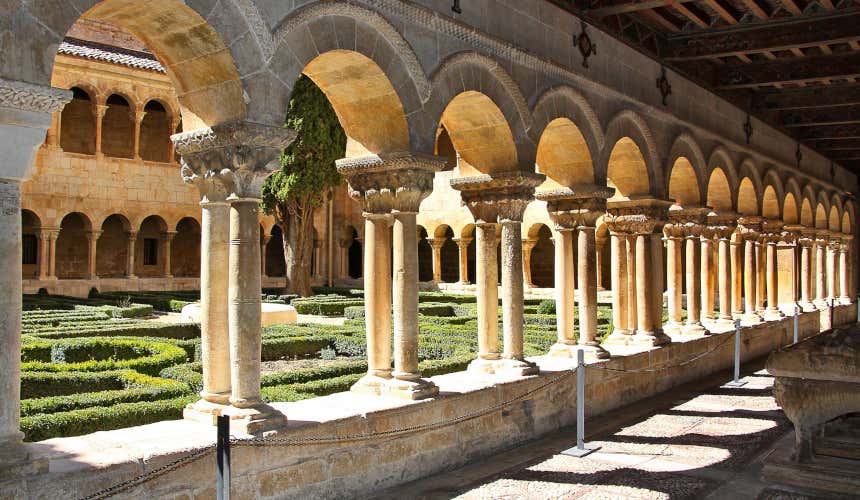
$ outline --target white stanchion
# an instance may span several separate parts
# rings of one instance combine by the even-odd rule
[[[585,371],[584,350],[577,350],[577,398],[576,402],[577,406],[576,413],[577,421],[576,425],[577,443],[575,447],[562,451],[560,454],[577,457],[583,457],[599,449],[601,447],[584,442],[585,410]]]
[[[793,343],[797,343],[799,340],[799,320],[801,309],[799,305],[795,305],[795,314],[793,320]]]
[[[743,387],[747,382],[740,379],[740,360],[741,338],[741,323],[740,319],[735,319],[735,338],[734,361],[734,376],[733,380],[725,384],[724,387]]]

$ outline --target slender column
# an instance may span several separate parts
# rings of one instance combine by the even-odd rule
[[[673,225],[666,228],[667,262],[668,317],[669,321],[665,328],[669,332],[677,333],[682,326],[682,316],[681,312],[682,306],[682,261],[681,252],[683,240],[680,234],[680,228]]]
[[[391,271],[391,248],[389,241],[390,216],[386,214],[365,213],[365,239],[367,247],[364,256],[365,315],[368,364],[368,375],[352,387],[352,391],[378,393],[386,380],[391,378],[391,306],[392,294]]]
[[[535,364],[524,360],[523,318],[524,287],[521,221],[517,217],[501,219],[502,283],[501,292],[503,324],[503,349],[502,358],[505,362],[504,369],[520,375],[536,374],[538,370]]]
[[[173,144],[170,144],[168,148],[168,163],[174,163],[176,154],[176,150]],[[179,125],[179,120],[175,117],[171,117],[170,126],[171,134],[175,133],[179,133],[178,127]]]
[[[701,323],[700,318],[701,307],[700,303],[701,293],[701,271],[700,267],[701,263],[701,253],[700,241],[701,227],[697,226],[689,226],[688,231],[685,237],[686,273],[686,289],[687,311],[687,320],[682,332],[689,334],[702,334],[708,332]]]
[[[266,279],[267,275],[266,271],[267,263],[267,246],[271,239],[271,235],[263,235],[261,239],[261,277]]]
[[[173,277],[172,273],[171,256],[172,241],[177,233],[174,231],[168,231],[162,234],[162,244],[164,256],[162,273],[163,277],[168,278]]]
[[[475,228],[476,234],[476,270],[478,329],[478,352],[477,359],[470,365],[470,369],[486,371],[486,362],[500,359],[498,340],[498,290],[496,228],[495,223],[478,223]]]
[[[469,284],[468,273],[468,245],[472,242],[472,238],[453,238],[458,247],[459,275],[459,284]]]
[[[317,277],[321,277],[323,265],[322,264],[322,258],[323,240],[315,239],[313,243],[314,259],[313,263],[312,276]],[[268,237],[264,240],[268,243]]]
[[[839,247],[839,258],[840,280],[840,299],[842,303],[849,304],[852,302],[850,294],[850,280],[848,252],[850,241],[850,235],[848,236],[843,236],[843,241]]]
[[[731,235],[730,230],[718,234],[718,256],[717,269],[719,292],[719,298],[720,312],[718,320],[722,323],[731,323],[734,300],[733,294],[734,276],[735,271],[733,264],[733,259],[731,254],[734,253],[730,239]]]
[[[828,302],[838,296],[837,285],[837,278],[838,268],[837,255],[836,244],[832,238],[828,243],[826,249],[826,255],[827,259],[826,264],[827,282],[827,298]]]
[[[46,136],[45,143],[51,149],[60,149],[60,141],[59,141],[61,122],[61,112],[56,112],[52,114],[52,125],[48,128]]]
[[[596,261],[596,266],[597,286],[598,290],[606,290],[606,284],[603,280],[603,268],[604,264],[603,250],[607,243],[605,235],[604,237],[596,238],[596,247],[595,251]]]
[[[825,266],[825,250],[826,240],[819,236],[815,241],[815,264],[816,270],[815,274],[816,290],[815,305],[820,309],[827,307],[826,300],[826,284],[827,274]]]
[[[755,251],[755,243],[752,237],[747,237],[744,241],[744,256],[745,260],[744,267],[744,299],[745,307],[744,318],[747,322],[756,323],[761,321],[761,317],[757,313],[755,300],[756,294],[756,281],[757,271]]]
[[[94,111],[96,123],[95,126],[95,155],[98,156],[102,155],[102,135],[103,119],[105,114],[108,109],[108,106],[103,104],[96,104]]]
[[[349,277],[349,246],[351,245],[351,241],[347,239],[339,239],[340,256],[339,260],[340,266],[338,278],[344,279]],[[366,268],[365,271],[366,274]]]
[[[626,247],[627,235],[611,231],[610,236],[611,281],[613,321],[613,330],[605,342],[624,345],[628,343],[630,337],[633,333],[629,327],[627,310],[629,305],[628,300],[628,295],[627,251]]]
[[[537,239],[522,239],[523,269],[525,286],[529,288],[534,288],[535,286],[533,280],[531,269],[531,254],[538,241]]]
[[[573,229],[567,228],[558,228],[556,243],[554,247],[554,280],[555,286],[557,341],[550,349],[550,355],[564,357],[573,357],[573,348],[576,344],[574,329],[574,310],[575,306],[573,256]]]
[[[765,251],[765,246],[762,241],[761,236],[754,241],[754,250],[756,270],[755,279],[755,308],[758,314],[763,317],[765,309],[766,287]]]
[[[436,283],[442,283],[442,266],[441,251],[444,245],[446,239],[444,236],[440,238],[427,238],[427,242],[430,244],[432,251],[432,263],[433,281]]]
[[[133,157],[136,161],[141,159],[140,152],[140,141],[141,125],[146,113],[143,109],[136,109],[132,118],[134,130],[133,134]]]
[[[701,266],[700,270],[701,274],[700,280],[701,284],[701,320],[714,320],[714,306],[715,302],[714,283],[714,267],[713,263],[714,247],[713,243],[714,231],[709,228],[705,228],[701,237]]]
[[[811,259],[812,247],[812,241],[805,237],[799,241],[800,249],[800,305],[805,310],[810,310],[814,308],[812,301],[812,263]]]
[[[778,319],[785,316],[778,308],[778,284],[777,241],[773,236],[766,240],[766,249],[767,303],[766,315],[768,320]]]
[[[638,233],[636,237],[636,283],[637,305],[637,329],[633,340],[638,344],[643,344],[655,346],[666,342],[660,323],[660,318],[655,317],[656,305],[659,301],[662,310],[662,286],[656,287],[656,273],[663,268],[652,257],[655,249],[654,240],[651,233]],[[655,268],[656,263],[660,268]]]
[[[137,231],[126,231],[127,239],[127,247],[126,278],[137,278],[134,272],[135,268],[135,253],[136,247]],[[201,253],[205,247],[201,241]],[[201,286],[202,288],[202,281]]]
[[[201,354],[203,369],[203,384],[200,401],[188,406],[184,414],[186,419],[201,420],[214,424],[214,419],[229,402],[231,381],[229,328],[228,311],[227,307],[229,282],[228,267],[223,265],[229,261],[230,243],[230,207],[227,202],[204,200],[201,204],[202,215],[201,240],[200,292],[201,296]],[[134,233],[130,233],[130,239],[133,247]]]
[[[97,252],[97,243],[99,238],[102,233],[101,231],[88,231],[86,234],[89,246],[88,251],[88,256],[87,271],[86,273],[87,279],[98,279],[96,268],[97,264],[96,254]]]
[[[597,359],[604,359],[609,358],[609,353],[600,346],[596,339],[597,333],[597,296],[595,242],[596,227],[588,225],[580,225],[578,229],[578,248],[577,257],[578,267],[577,272],[579,296],[579,336],[578,343],[581,349],[586,349],[586,354]]]
[[[732,293],[732,314],[733,318],[738,318],[742,316],[744,312],[743,296],[744,294],[744,276],[742,263],[743,263],[745,244],[743,237],[739,231],[733,234],[730,244],[731,259]]]
[[[637,292],[637,278],[638,274],[637,270],[638,264],[636,257],[636,244],[637,234],[628,234],[626,238],[626,244],[625,248],[627,264],[626,262],[627,277],[626,281],[627,287],[627,324],[631,335],[634,335],[638,329],[638,317],[637,313],[639,296]]]
[[[56,239],[56,234],[59,230],[51,229],[43,229],[45,228],[39,230],[38,235],[39,244],[38,267],[38,280],[46,280],[51,279],[51,256],[53,243]]]

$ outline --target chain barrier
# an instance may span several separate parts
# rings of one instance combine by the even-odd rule
[[[280,438],[265,438],[261,437],[241,438],[231,436],[229,441],[231,446],[244,447],[320,445],[354,442],[385,437],[401,436],[429,430],[433,430],[476,419],[498,411],[518,401],[528,397],[575,374],[576,370],[567,370],[536,387],[504,401],[489,407],[440,421],[382,431],[355,434],[346,436],[330,437]],[[111,497],[203,458],[215,452],[215,444],[202,448],[162,466],[83,498],[80,500],[99,500]],[[734,338],[734,334],[725,336],[724,340],[712,348],[678,364],[648,369],[621,369],[605,367],[600,363],[590,364],[587,368],[622,373],[651,373],[687,365],[712,353]]]

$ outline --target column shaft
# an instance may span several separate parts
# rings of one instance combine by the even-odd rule
[[[710,235],[703,235],[701,239],[701,275],[700,279],[701,285],[701,319],[714,320],[714,305],[715,301],[714,286],[713,259],[714,251],[713,240]]]
[[[722,321],[727,322],[732,320],[733,289],[733,274],[734,272],[731,260],[731,247],[730,240],[726,237],[721,237],[718,241],[718,258],[717,267],[719,294],[720,313],[719,318]]]
[[[757,271],[755,251],[755,242],[750,238],[744,239],[744,292],[745,318],[749,321],[757,321],[760,319],[756,312],[756,304],[755,300],[756,294],[756,281]]]
[[[653,314],[654,308],[652,302],[657,291],[653,289],[653,267],[651,256],[652,247],[650,234],[637,234],[635,251],[636,259],[636,301],[637,323],[636,336],[653,336],[656,330]]]
[[[495,224],[489,223],[476,224],[476,270],[478,329],[478,360],[499,360],[498,335],[498,284],[496,232]]]
[[[87,233],[87,237],[89,246],[88,252],[87,273],[88,279],[97,279],[97,243],[101,233],[101,231],[91,231]]]
[[[849,288],[849,277],[847,244],[840,247],[839,254],[840,284],[840,297],[843,301],[849,304],[851,300]]]
[[[730,242],[731,261],[732,303],[731,309],[733,316],[739,316],[743,314],[744,310],[743,300],[744,292],[744,275],[742,261],[744,254],[744,249],[745,245],[743,240]]]
[[[637,244],[637,235],[627,235],[626,248],[625,246],[627,263],[626,267],[627,271],[627,277],[626,281],[627,289],[627,326],[631,334],[635,334],[639,327],[637,311],[640,296],[637,291],[638,262],[636,258]]]
[[[817,242],[815,243],[816,261],[816,299],[822,303],[825,301],[826,293],[826,281],[827,275],[825,267],[825,248],[823,243]]]
[[[681,252],[683,239],[670,235],[667,239],[667,273],[668,307],[669,327],[676,331],[681,326],[682,316],[682,289],[683,287],[681,279],[682,273],[682,261]]]
[[[163,267],[163,276],[168,278],[172,276],[171,254],[172,252],[172,241],[176,233],[174,232],[168,232],[163,235],[164,240],[163,245],[164,252]]]
[[[628,306],[627,294],[628,290],[627,277],[627,266],[626,235],[616,233],[612,233],[610,238],[611,280],[612,296],[613,318],[613,337],[622,336],[631,334],[628,322],[628,314],[627,310]]]
[[[502,358],[509,360],[523,361],[523,309],[524,293],[521,221],[511,220],[501,222],[502,230],[502,306],[504,349]]]
[[[574,314],[575,301],[574,297],[573,248],[573,231],[569,229],[561,229],[558,233],[554,251],[554,273],[556,309],[557,345],[551,352],[558,351],[564,351],[565,355],[571,351],[565,347],[575,345],[574,322]]]
[[[38,255],[38,270],[37,275],[39,280],[47,280],[49,275],[50,247],[50,240],[51,238],[50,231],[42,230],[38,233],[39,250]]]
[[[420,378],[418,370],[418,261],[416,214],[407,212],[394,214],[393,235],[393,261],[394,347],[394,377],[404,380],[414,380]],[[436,272],[436,252],[434,247],[434,280]]]
[[[805,244],[800,247],[800,289],[801,295],[800,300],[803,305],[808,306],[811,302],[811,286],[812,282],[811,263],[811,247],[807,244]]]
[[[442,281],[442,267],[441,254],[442,246],[444,243],[444,237],[439,240],[435,240],[431,243],[432,255],[432,265],[433,281],[438,283]]]
[[[837,296],[837,274],[838,270],[837,267],[836,252],[832,246],[833,245],[828,245],[826,251],[827,263],[826,261],[827,285],[827,299],[829,300]]]
[[[601,348],[596,340],[597,330],[597,279],[596,270],[595,239],[596,227],[580,226],[578,230],[577,274],[579,295],[579,335],[578,344],[582,347],[588,349],[587,354],[598,359],[609,358],[608,352]]]
[[[136,231],[131,231],[127,233],[128,239],[126,270],[126,278],[135,278],[135,257],[136,241],[137,235]],[[225,219],[228,221],[224,223],[225,230],[226,232],[229,222],[229,209],[225,207]],[[205,246],[201,240],[201,253],[205,247]],[[226,260],[221,263],[222,267]],[[203,286],[201,281],[201,292]],[[201,273],[203,272],[201,267]]]
[[[778,294],[777,253],[775,241],[767,241],[766,258],[767,262],[766,266],[767,280],[767,310],[774,311],[778,310]]]
[[[698,334],[705,332],[700,320],[701,305],[700,302],[702,292],[700,279],[701,277],[701,256],[700,237],[695,234],[691,234],[685,237],[686,261],[686,289],[687,319],[684,332]]]
[[[391,248],[389,241],[389,215],[366,214],[364,239],[367,246],[364,257],[365,313],[367,338],[368,376],[390,378],[391,374],[391,316],[392,290],[390,260]]]
[[[458,247],[458,258],[459,284],[469,284],[468,273],[468,246],[471,241],[470,239],[463,239],[461,238],[456,240]]]
[[[764,312],[764,305],[766,294],[766,282],[765,259],[765,248],[760,239],[757,239],[754,244],[754,250],[756,270],[755,279],[755,310],[759,312]]]

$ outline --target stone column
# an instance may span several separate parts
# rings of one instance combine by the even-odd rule
[[[442,283],[442,266],[441,251],[446,239],[444,236],[440,238],[427,238],[427,242],[430,244],[432,251],[432,262],[433,282],[438,283]]]
[[[86,234],[89,246],[88,253],[87,274],[87,279],[93,280],[98,278],[97,271],[97,243],[103,231],[87,231]]]
[[[743,235],[744,249],[744,309],[743,320],[748,323],[759,323],[762,319],[756,310],[757,265],[755,241],[758,238],[761,227],[761,219],[757,217],[742,217],[739,221],[739,232]]]
[[[131,118],[133,123],[133,158],[136,160],[141,160],[140,151],[140,141],[141,125],[146,113],[142,108],[137,108]]]
[[[438,388],[430,381],[422,378],[418,368],[418,239],[416,217],[421,201],[432,192],[434,174],[445,166],[445,162],[441,158],[405,153],[393,153],[337,160],[337,168],[349,184],[351,196],[361,204],[367,220],[365,227],[365,301],[368,338],[368,357],[369,373],[353,386],[354,391],[388,395],[408,399],[420,399],[438,394]],[[392,284],[388,277],[391,273],[388,222],[393,212],[393,237],[394,370],[391,372],[391,302]]]
[[[604,236],[596,238],[596,248],[595,252],[596,258],[596,265],[597,287],[599,291],[606,290],[606,284],[603,280],[603,266],[605,265],[603,255],[603,250],[607,242],[607,238]]]
[[[201,271],[202,347],[204,362],[204,399],[186,410],[188,419],[196,411],[201,419],[212,423],[216,414],[229,416],[234,429],[244,433],[257,433],[282,426],[285,421],[284,415],[262,402],[260,390],[261,348],[261,271],[259,220],[259,205],[263,180],[276,165],[280,152],[296,137],[292,130],[249,122],[238,121],[174,135],[170,137],[181,157],[181,173],[186,183],[197,185],[200,192],[203,211],[203,227],[201,247]],[[225,381],[224,364],[228,358],[230,369],[229,385]],[[225,332],[229,340],[229,359],[225,352]],[[229,233],[229,247],[224,240]],[[229,400],[224,401],[229,388]]]
[[[267,245],[271,239],[271,235],[267,235],[263,234],[261,238],[260,248],[261,262],[261,277],[266,279],[267,275],[266,271],[267,263]]]
[[[126,273],[126,278],[133,279],[137,277],[134,272],[136,259],[135,256],[136,245],[137,231],[131,230],[126,232],[127,236],[127,250]],[[201,253],[204,247],[201,242]]]
[[[602,214],[602,210],[605,206],[605,198],[598,198],[592,202],[593,207],[589,207],[588,212],[583,212],[583,217],[579,220],[577,257],[578,267],[577,272],[579,296],[579,331],[578,348],[586,350],[586,356],[595,359],[606,359],[610,357],[609,352],[602,348],[597,340],[597,308],[596,245],[595,237],[596,233],[595,220]]]
[[[523,297],[523,270],[521,226],[523,212],[533,197],[534,189],[546,178],[541,174],[516,171],[497,173],[492,176],[456,177],[450,181],[453,188],[460,191],[463,202],[470,210],[476,221],[477,241],[477,266],[479,349],[478,358],[469,366],[470,370],[487,373],[505,373],[515,375],[525,375],[537,373],[537,366],[523,359],[523,319],[522,315]],[[502,299],[504,344],[504,355],[499,358],[497,342],[497,287],[495,221],[502,223]]]
[[[760,235],[754,242],[754,250],[756,270],[755,281],[755,308],[759,316],[764,319],[765,308],[766,290],[765,245]]]
[[[94,104],[94,113],[96,122],[95,127],[95,156],[102,156],[102,134],[103,118],[109,107],[103,104]]]
[[[777,244],[784,236],[782,233],[782,221],[766,220],[764,223],[764,229],[768,233],[761,238],[762,243],[765,247],[766,293],[767,301],[767,306],[765,310],[764,317],[767,321],[777,320],[785,316],[780,310],[778,306],[778,277]]]
[[[558,234],[554,250],[554,287],[556,306],[556,317],[557,341],[550,349],[550,355],[564,357],[574,357],[576,341],[574,329],[575,288],[573,262],[573,247],[574,229],[557,227]]]
[[[55,229],[41,228],[38,234],[39,246],[38,266],[39,264],[38,277],[39,280],[47,280],[56,278],[53,272],[53,268],[55,264],[55,243],[60,229]]]
[[[713,258],[714,254],[714,236],[715,232],[713,228],[704,227],[701,237],[701,264],[700,268],[701,276],[700,280],[701,284],[701,320],[714,321],[715,294],[714,287],[715,283]]]
[[[629,306],[627,291],[628,291],[628,280],[626,250],[627,235],[610,229],[611,275],[612,304],[613,314],[613,331],[604,342],[610,344],[627,345],[633,333],[628,323],[628,315],[627,310]]]
[[[815,307],[812,302],[812,261],[813,239],[809,237],[814,235],[805,229],[798,241],[800,248],[800,274],[799,278],[800,284],[800,302],[799,304],[804,311],[811,311]]]
[[[459,273],[459,284],[469,284],[468,273],[468,246],[474,240],[471,238],[453,238],[458,247]]]
[[[171,258],[172,241],[177,233],[176,231],[167,231],[162,234],[163,245],[162,243],[164,256],[163,263],[163,277],[167,278],[171,278],[173,277],[172,273]]]
[[[815,256],[815,275],[816,291],[814,303],[818,309],[823,309],[827,307],[826,294],[826,286],[827,274],[825,266],[826,260],[825,256],[826,246],[826,230],[818,230],[816,233],[816,238],[814,242]]]
[[[683,330],[684,333],[698,335],[708,333],[702,324],[700,318],[701,307],[700,303],[701,295],[701,271],[700,267],[701,263],[701,251],[700,242],[701,226],[689,226],[685,238],[686,276],[687,320]]]
[[[730,326],[733,322],[733,313],[736,301],[734,295],[739,293],[736,288],[735,275],[737,271],[735,260],[737,251],[733,244],[732,239],[736,229],[737,213],[713,213],[708,216],[709,229],[713,232],[716,242],[716,262],[715,271],[717,282],[719,301],[719,311],[716,322],[723,326]]]
[[[850,276],[848,252],[852,239],[852,235],[841,235],[842,241],[838,251],[839,253],[839,262],[840,278],[839,282],[840,286],[840,301],[844,304],[848,304],[852,303],[852,298],[850,294]]]
[[[60,140],[59,140],[61,129],[61,112],[56,112],[52,114],[52,125],[48,128],[46,136],[45,143],[49,148],[55,150],[60,149]]]
[[[0,164],[0,271],[0,287],[3,291],[0,298],[0,402],[0,475],[46,471],[46,464],[43,460],[40,466],[27,465],[28,451],[22,444],[23,435],[20,430],[20,385],[22,290],[22,266],[20,183],[32,168],[36,152],[44,142],[46,132],[51,125],[52,113],[58,112],[73,96],[70,91],[0,78],[0,156],[3,160]]]
[[[170,118],[170,130],[171,134],[178,133],[178,129],[180,121],[178,117],[172,116]],[[175,161],[176,151],[175,145],[171,143],[168,148],[168,163],[172,163]]]
[[[523,267],[524,277],[524,283],[526,287],[531,288],[535,287],[533,280],[531,269],[531,257],[532,251],[538,242],[538,239],[527,238],[522,240]]]
[[[667,254],[667,263],[666,270],[667,274],[668,316],[669,322],[665,325],[664,330],[670,333],[679,333],[682,327],[682,294],[683,290],[682,277],[682,264],[683,226],[671,224],[665,227]]]
[[[838,248],[842,242],[837,238],[831,237],[828,241],[826,249],[826,254],[827,292],[826,296],[828,303],[838,296],[838,284],[837,280],[838,272],[838,263],[837,258]]]
[[[637,294],[637,267],[638,263],[636,257],[636,234],[628,232],[626,236],[625,254],[627,275],[626,280],[627,288],[626,292],[627,302],[627,325],[630,335],[634,335],[638,327],[637,304],[638,295]]]

